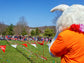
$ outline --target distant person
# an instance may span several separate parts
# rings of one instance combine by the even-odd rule
[[[50,36],[49,41],[51,44],[52,39]]]

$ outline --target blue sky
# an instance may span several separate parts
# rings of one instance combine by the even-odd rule
[[[20,17],[24,16],[29,26],[32,27],[47,26],[51,26],[54,24],[52,22],[54,18],[56,15],[56,13],[51,13],[50,10],[51,9],[56,6],[60,4],[65,4],[69,5],[76,4],[80,4],[84,5],[84,0],[0,0],[0,22],[2,22],[2,20],[5,24],[9,25],[12,24],[16,25],[16,24],[19,20]]]

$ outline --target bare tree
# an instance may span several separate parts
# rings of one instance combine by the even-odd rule
[[[16,34],[20,35],[22,33],[23,29],[27,30],[25,31],[28,32],[28,27],[29,29],[27,22],[28,21],[26,21],[24,16],[23,16],[21,17],[20,18],[15,27],[14,28],[15,35]]]
[[[3,33],[6,29],[7,25],[6,25],[2,22],[0,22],[0,34],[4,34]]]

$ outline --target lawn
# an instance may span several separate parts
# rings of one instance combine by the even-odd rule
[[[0,58],[0,63],[56,63],[54,62],[59,63],[60,63],[60,58],[55,58],[51,56],[50,55],[48,49],[48,47],[45,42],[44,46],[37,44],[37,47],[36,48],[30,44],[28,43],[31,43],[32,42],[32,43],[36,41],[27,41],[28,42],[15,41],[11,40],[10,42],[3,40],[1,42],[0,40],[0,45],[6,45],[6,47],[5,54],[0,48],[0,55],[1,53]],[[18,48],[11,47],[13,46],[10,46],[14,44],[18,44],[17,47]],[[26,47],[23,45],[21,44],[27,44],[28,47]],[[44,57],[48,59],[46,60],[41,58]]]

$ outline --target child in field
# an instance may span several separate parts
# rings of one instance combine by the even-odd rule
[[[80,5],[76,5],[68,6],[63,4],[63,5],[56,6],[56,7],[51,10],[52,12],[56,10],[60,10],[63,11],[62,15],[60,17],[57,21],[56,25],[57,33],[55,37],[52,41],[50,46],[49,47],[49,51],[52,56],[57,57],[61,57],[61,63],[84,63],[84,6]]]

